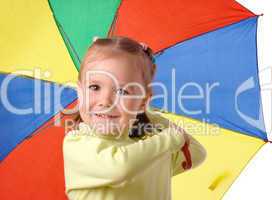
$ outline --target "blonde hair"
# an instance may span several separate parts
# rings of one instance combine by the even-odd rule
[[[90,62],[106,59],[104,58],[123,56],[126,54],[126,56],[130,56],[134,61],[136,65],[141,71],[143,79],[144,80],[147,92],[152,95],[152,90],[149,86],[153,79],[155,74],[156,69],[156,65],[154,61],[153,52],[151,48],[140,43],[134,40],[127,37],[121,36],[111,36],[113,37],[102,38],[98,38],[91,44],[86,53],[81,64],[79,73],[78,78],[79,81],[82,80],[83,73],[85,65]],[[137,116],[138,122],[136,123],[148,123],[149,121],[145,113],[143,113]],[[73,119],[75,123],[75,128],[77,128],[79,123],[83,122],[78,111],[74,116]],[[140,137],[144,134],[142,130],[142,133],[138,134],[134,133],[131,133],[131,137]],[[132,132],[138,131],[140,130],[132,130]]]
[[[155,73],[156,67],[155,63],[152,61],[153,57],[153,51],[149,46],[145,50],[142,45],[136,41],[132,39],[126,37],[118,36],[114,36],[116,37],[100,38],[96,39],[88,49],[82,62],[80,68],[78,79],[81,80],[82,74],[84,67],[88,62],[93,61],[101,60],[106,58],[113,57],[124,56],[126,54],[132,58],[137,66],[141,69],[142,74],[146,87],[151,82],[153,78]]]

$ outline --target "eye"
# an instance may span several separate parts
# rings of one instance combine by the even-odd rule
[[[96,91],[100,89],[100,86],[96,84],[92,84],[91,86],[90,84],[88,88],[94,91]]]
[[[127,95],[130,93],[128,91],[121,88],[117,89],[116,93],[119,95]]]

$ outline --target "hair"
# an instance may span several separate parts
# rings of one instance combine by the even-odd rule
[[[122,36],[111,36],[106,38],[97,38],[89,47],[81,64],[78,76],[79,81],[82,79],[84,66],[90,61],[95,61],[104,59],[108,57],[116,57],[126,55],[131,57],[137,65],[136,66],[141,70],[143,79],[145,83],[146,90],[152,95],[152,89],[148,85],[152,82],[156,70],[156,66],[153,55],[153,50],[148,46],[143,46],[144,43],[140,43],[130,38]],[[142,138],[145,134],[144,128],[151,123],[145,112],[136,115],[136,120],[129,132],[129,137],[134,138]],[[72,115],[75,117],[72,117],[75,127],[73,128],[78,128],[79,123],[84,121],[81,118],[79,111]]]

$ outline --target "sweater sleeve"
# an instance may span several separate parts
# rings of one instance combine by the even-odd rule
[[[158,134],[151,136],[144,140],[136,141],[130,144],[120,146],[114,145],[108,140],[93,136],[70,134],[66,135],[63,142],[64,168],[65,175],[66,193],[68,193],[73,190],[99,187],[103,186],[114,187],[121,187],[131,181],[143,168],[147,167],[156,159],[166,152],[176,152],[184,143],[184,137],[180,135],[177,131],[167,128],[162,131]]]
[[[203,163],[206,158],[206,151],[204,147],[194,138],[190,135],[186,133],[185,134],[185,143],[180,148],[177,152],[172,153],[172,176],[174,176],[183,172],[194,168],[198,166],[202,163]]]
[[[149,107],[147,114],[149,118],[154,124],[159,124],[163,126],[161,127],[167,128],[171,125],[170,124],[174,125],[175,127],[180,128],[183,130],[184,134],[185,141],[184,144],[179,147],[176,152],[172,153],[172,176],[174,176],[185,171],[186,170],[192,169],[200,165],[206,158],[206,151],[202,144],[199,143],[194,137],[189,134],[186,133],[186,131],[179,126],[174,124],[157,112],[150,108]]]

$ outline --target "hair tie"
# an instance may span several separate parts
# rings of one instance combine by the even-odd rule
[[[148,46],[147,44],[143,42],[139,42],[139,43],[142,47],[143,51],[149,56],[153,64],[154,63],[155,65],[155,59],[153,55],[149,55],[151,54],[147,51],[149,47]]]
[[[94,42],[98,39],[100,38],[98,36],[94,36],[92,41]]]
[[[141,45],[144,51],[146,51],[148,47],[148,45],[142,42],[138,43]]]
[[[155,64],[155,60],[154,56],[151,56],[151,60],[153,64]]]

